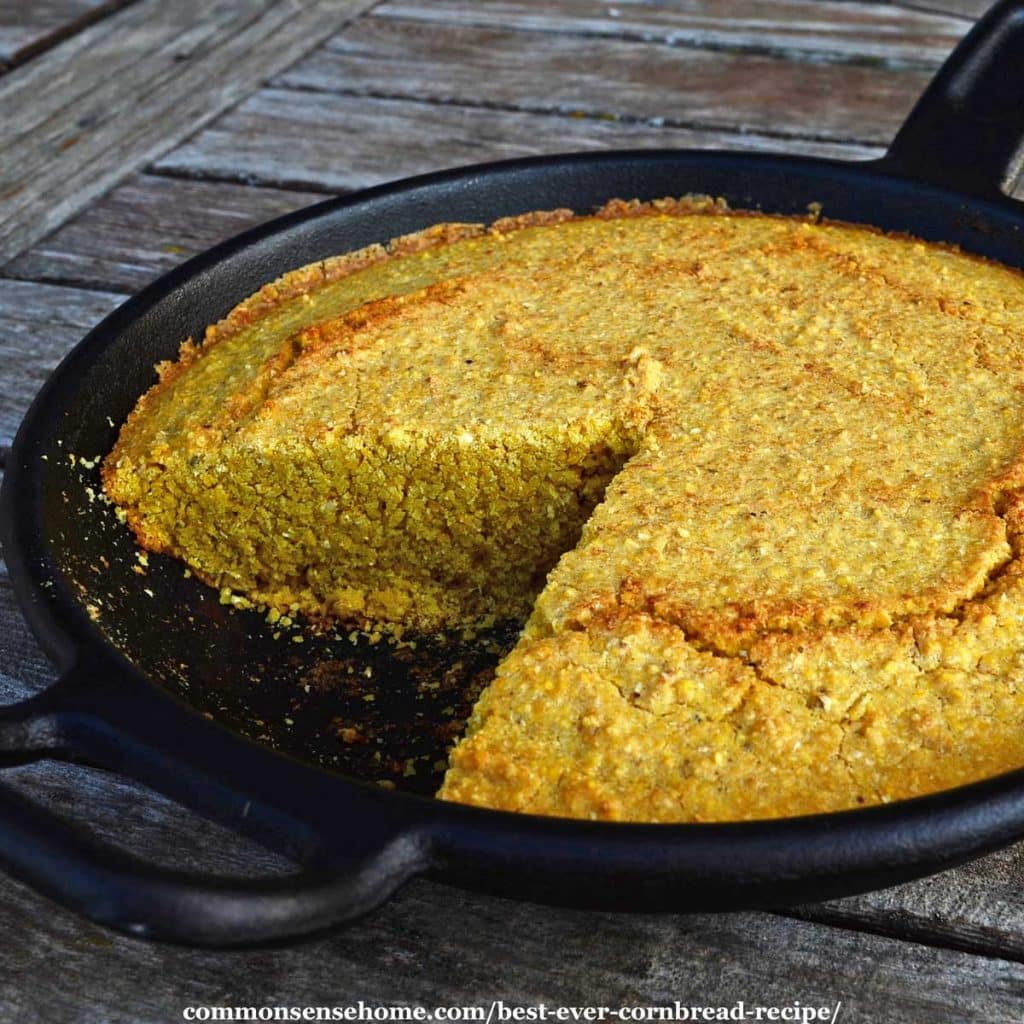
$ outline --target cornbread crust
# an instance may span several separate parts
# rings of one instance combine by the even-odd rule
[[[446,799],[546,814],[652,821],[725,820],[834,810],[937,790],[1024,764],[1021,555],[1024,424],[1024,283],[1019,273],[951,249],[846,225],[729,212],[708,200],[610,204],[592,218],[559,211],[482,226],[449,225],[285,275],[210,328],[201,348],[189,342],[132,414],[103,469],[105,487],[145,546],[183,556],[207,582],[310,614],[428,626],[533,611],[522,639],[478,704],[439,794]]]

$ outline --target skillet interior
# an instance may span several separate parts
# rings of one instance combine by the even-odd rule
[[[97,329],[64,364],[35,410],[39,446],[24,470],[40,501],[32,573],[95,639],[97,633],[152,680],[237,732],[314,764],[425,795],[434,792],[443,773],[445,752],[496,663],[514,641],[517,623],[504,623],[490,634],[468,641],[460,636],[410,637],[414,645],[393,646],[340,630],[316,636],[301,628],[268,625],[258,612],[223,606],[214,591],[183,573],[180,562],[154,555],[142,566],[133,539],[99,492],[98,465],[135,400],[154,381],[153,363],[174,356],[181,340],[200,331],[263,283],[296,266],[445,220],[487,221],[528,210],[568,206],[582,213],[614,197],[649,199],[698,192],[725,197],[733,207],[800,214],[819,202],[825,216],[960,244],[966,249],[1018,266],[1024,259],[1020,233],[1024,219],[1010,204],[971,202],[955,195],[880,175],[871,166],[729,154],[646,152],[536,160],[441,175],[365,194],[356,201],[333,201],[273,223],[194,261],[152,286]]]

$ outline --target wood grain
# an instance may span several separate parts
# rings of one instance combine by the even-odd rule
[[[934,67],[945,57],[971,24],[962,17],[875,3],[843,2],[810,2],[806,0],[696,0],[680,5],[654,4],[641,0],[619,0],[614,5],[596,4],[589,0],[549,0],[541,5],[527,0],[490,0],[486,4],[467,0],[433,0],[428,5],[409,0],[389,0],[374,9],[374,17],[420,20],[441,25],[475,26],[603,36],[681,46],[770,54],[793,59],[860,63],[874,67]]]
[[[435,169],[488,160],[555,152],[625,148],[709,146],[760,151],[772,150],[860,158],[878,155],[879,148],[775,139],[767,136],[726,131],[673,129],[624,121],[545,116],[522,112],[329,94],[312,94],[283,89],[265,89],[154,165],[159,172],[288,187],[344,191]]]
[[[993,0],[897,0],[897,5],[905,8],[919,10],[932,13],[942,13],[965,18],[973,21],[985,13],[992,5]]]
[[[710,128],[808,139],[883,144],[890,140],[931,77],[930,71],[795,61],[745,53],[725,53],[615,39],[455,25],[439,27],[425,22],[365,17],[275,80],[275,84],[315,91],[404,98],[486,107],[637,120],[667,125]]]
[[[26,60],[114,10],[125,5],[130,0],[33,0],[27,3],[22,0],[0,0],[0,70]]]
[[[123,301],[124,296],[107,292],[89,291],[0,279],[0,359],[9,370],[0,374],[0,462],[1,466],[23,415],[49,373],[69,349],[76,343],[101,319]]]
[[[291,0],[286,5],[263,0],[208,3],[203,0],[141,0],[80,33],[0,80],[0,108],[10,112],[0,123],[0,262],[11,258],[52,230],[147,160],[151,160],[253,90],[263,79],[288,65],[369,4],[369,0]]]
[[[885,934],[937,946],[960,949],[1024,962],[1024,843],[1016,845],[953,870],[904,885],[851,898],[799,908],[791,913],[806,919]]]
[[[6,276],[120,291],[134,291],[182,261],[248,228],[324,198],[318,193],[248,187],[229,183],[214,183],[142,174],[121,185],[1,269]]]
[[[9,704],[22,699],[42,689],[56,678],[55,670],[30,633],[17,605],[4,561],[0,560],[0,703]]]
[[[585,1005],[728,1005],[742,999],[749,1005],[842,1004],[841,1021],[922,1024],[927,1021],[1017,1024],[1024,991],[1024,966],[760,914],[701,916],[615,915],[567,911],[482,897],[424,881],[413,882],[386,906],[355,925],[316,939],[279,948],[213,953],[135,942],[82,922],[10,880],[0,879],[0,921],[21,940],[0,946],[0,973],[7,977],[38,978],[58,956],[61,967],[46,986],[21,982],[0,996],[10,1019],[138,1024],[179,1019],[185,1005],[272,1006],[345,1006],[364,999],[371,1005],[464,1005],[488,1007],[495,998],[510,1004]]]

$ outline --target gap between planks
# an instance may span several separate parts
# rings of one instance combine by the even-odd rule
[[[293,0],[285,5],[268,0],[239,0],[230,4],[210,4],[202,0],[141,0],[98,22],[0,80],[0,107],[14,112],[0,123],[0,260],[6,261],[33,244],[141,165],[156,158],[260,86],[267,77],[283,69],[371,6],[373,0]]]
[[[373,16],[361,19],[272,81],[272,85],[322,94],[337,94],[586,117],[692,129],[712,129],[834,143],[887,144],[932,78],[932,68],[868,68],[860,65],[793,61],[747,53],[721,53],[603,37],[560,35],[517,28],[443,25]],[[296,98],[296,106],[315,101]]]
[[[104,17],[130,4],[135,0],[33,0],[29,3],[19,0],[0,0],[0,75],[24,63]]]
[[[962,883],[954,868],[915,882],[907,883],[911,896],[888,896],[895,890],[882,890],[822,903],[767,911],[783,919],[811,922],[845,931],[852,931],[941,950],[955,951],[991,959],[1024,964],[1024,932],[1018,928],[1005,933],[986,924],[973,921],[946,921],[929,915],[929,904],[915,905],[916,894],[928,883],[943,882],[956,890]],[[1009,848],[1021,859],[1021,845]]]
[[[348,191],[426,171],[490,160],[569,151],[602,151],[615,148],[685,148],[694,146],[797,153],[863,159],[881,155],[879,147],[787,138],[783,141],[759,133],[707,128],[684,129],[620,119],[553,116],[518,110],[497,111],[493,108],[325,93],[306,96],[289,89],[266,88],[155,164],[155,172],[183,177],[328,191]]]
[[[589,0],[552,0],[540,5],[531,0],[490,0],[485,5],[472,0],[433,0],[429,4],[412,0],[386,0],[373,11],[378,18],[417,21],[441,26],[525,30],[552,34],[600,37],[735,53],[766,54],[793,60],[853,63],[874,67],[936,67],[970,26],[970,19],[926,10],[914,10],[902,5],[823,0],[809,4],[803,0],[696,0],[677,6],[620,0],[613,4],[596,4]]]

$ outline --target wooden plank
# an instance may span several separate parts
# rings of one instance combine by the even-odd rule
[[[931,945],[962,949],[1024,962],[1024,903],[1020,900],[1024,881],[1024,843],[1016,845],[945,873],[903,885],[846,899],[799,908],[794,913],[805,919],[907,938]]]
[[[201,0],[180,0],[172,5],[156,0],[142,0],[80,33],[0,80],[0,108],[10,112],[0,123],[0,261],[5,262],[41,238],[145,162],[156,157],[256,88],[266,77],[287,66],[367,6],[370,0],[294,0],[287,4],[256,0],[211,4]]]
[[[125,848],[160,866],[240,877],[293,873],[295,865],[248,839],[190,812],[158,794],[128,780],[102,770],[54,762],[41,762],[4,770],[0,776],[2,782],[63,818],[88,829],[105,841]]]
[[[20,0],[0,0],[0,68],[21,63],[98,19],[126,4],[130,0],[32,0],[31,4]]]
[[[617,915],[567,911],[482,897],[422,881],[412,883],[391,903],[348,928],[296,945],[216,953],[141,942],[108,933],[48,904],[19,884],[0,878],[0,925],[19,940],[0,945],[0,974],[24,980],[0,992],[0,1014],[11,1020],[101,1020],[108,1024],[145,1024],[180,1018],[184,1006],[355,1006],[361,999],[370,1005],[475,1006],[487,1013],[494,999],[510,1005],[593,1006],[733,1006],[741,999],[749,1006],[841,1005],[838,1019],[848,1023],[918,1024],[984,1021],[988,1024],[1019,1024],[1024,985],[1023,965],[919,946],[757,913],[711,916]],[[46,985],[27,983],[43,975]]]
[[[42,689],[56,678],[55,670],[30,633],[17,606],[4,562],[0,559],[0,703],[7,704],[20,700]]]
[[[23,416],[48,374],[64,355],[92,327],[124,299],[122,295],[0,279],[0,357],[6,367],[16,367],[16,371],[0,373],[0,466]]]
[[[340,192],[431,170],[487,160],[574,150],[602,150],[618,147],[682,147],[705,146],[750,150],[800,152],[860,159],[880,154],[878,148],[775,138],[727,131],[675,129],[617,120],[540,116],[530,113],[328,94],[309,95],[289,90],[265,89],[157,163],[156,169],[164,173]]]
[[[486,5],[470,0],[433,0],[429,5],[411,0],[389,0],[374,9],[374,17],[416,20],[447,26],[471,26],[604,36],[674,45],[777,55],[794,59],[840,61],[892,67],[936,67],[970,26],[964,18],[879,3],[842,2],[806,0],[694,0],[684,5],[651,4],[645,0],[618,0],[614,5],[596,4],[590,0],[550,0],[542,5],[528,0],[490,0]]]
[[[3,275],[119,291],[134,291],[189,257],[252,226],[324,198],[317,193],[248,187],[229,183],[214,183],[142,174],[121,185],[2,269]]]
[[[883,144],[889,141],[930,79],[930,71],[791,61],[765,56],[645,44],[625,40],[455,25],[443,27],[398,19],[364,18],[275,80],[275,84],[314,91],[405,98],[488,107],[628,119],[689,127],[697,126],[811,139]]]
[[[898,6],[929,12],[946,14],[971,19],[977,19],[987,11],[992,5],[992,0],[898,0]]]

